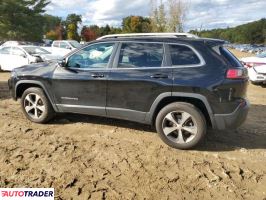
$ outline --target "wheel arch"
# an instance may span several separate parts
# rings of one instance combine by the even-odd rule
[[[44,93],[47,97],[53,107],[53,108],[56,112],[58,110],[56,106],[53,102],[51,97],[49,93],[46,89],[42,82],[32,80],[30,81],[23,80],[18,82],[17,82],[15,86],[15,99],[21,98],[25,90],[27,90],[29,88],[33,87],[37,87],[42,89]]]
[[[208,126],[213,127],[215,127],[212,110],[207,100],[203,95],[191,93],[174,92],[172,93],[168,92],[170,93],[164,93],[158,96],[152,105],[150,110],[147,114],[146,117],[146,121],[148,121],[153,125],[154,125],[156,118],[157,114],[159,113],[162,108],[171,103],[176,102],[184,102],[192,104],[198,108],[202,112],[206,119]]]

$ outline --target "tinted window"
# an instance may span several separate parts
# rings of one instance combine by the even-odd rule
[[[162,66],[163,56],[163,46],[162,44],[158,44],[138,43],[123,43],[121,49],[119,59],[119,63],[118,67],[121,68],[127,68],[146,67],[160,67]]]
[[[81,50],[69,57],[68,62],[68,67],[77,68],[106,68],[107,66],[113,51],[114,45],[113,43],[102,43],[100,44],[95,44],[87,47]]]
[[[194,51],[190,48],[186,46],[178,45],[169,45],[170,49],[170,52],[172,61],[172,65],[191,65],[200,64],[200,60]]]
[[[239,61],[230,51],[223,47],[220,47],[220,52],[223,57],[234,67],[240,68],[244,66],[239,62]]]
[[[0,50],[0,54],[10,54],[11,52],[11,48],[9,47],[5,47]]]

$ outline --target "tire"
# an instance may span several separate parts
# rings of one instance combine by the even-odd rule
[[[168,105],[161,109],[156,118],[155,126],[158,133],[160,137],[163,141],[165,143],[171,147],[178,149],[182,149],[184,150],[191,149],[200,143],[204,137],[206,133],[207,127],[206,120],[204,116],[200,110],[192,104],[180,102],[175,102],[177,103],[172,103]]]
[[[54,117],[55,113],[51,104],[41,88],[33,87],[24,91],[24,92],[21,99],[21,106],[24,114],[30,121],[43,124],[48,122]]]

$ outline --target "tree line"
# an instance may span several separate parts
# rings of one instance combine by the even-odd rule
[[[81,27],[82,23],[82,16],[74,13],[70,14],[63,20],[61,17],[45,14],[45,8],[50,4],[50,0],[0,0],[0,41],[11,40],[36,41],[40,41],[44,38],[51,39],[51,40],[72,39],[79,41],[90,41],[107,34],[130,33],[168,32],[183,32],[184,26],[186,19],[186,15],[189,9],[185,0],[150,0],[150,13],[148,17],[138,16],[129,16],[122,19],[120,27],[115,27],[108,25],[108,24],[102,27],[95,25],[85,26]],[[191,33],[204,37],[217,38],[223,39],[235,43],[248,43],[253,44],[257,43],[261,44],[266,42],[266,19],[261,19],[261,20],[239,26],[232,28],[208,30],[192,30]]]
[[[137,33],[160,32],[170,32],[183,31],[184,20],[187,7],[185,5],[184,0],[169,0],[162,2],[162,0],[150,0],[150,16],[146,17],[140,16],[129,16],[122,19],[121,27],[115,27],[108,25],[101,27],[94,25],[80,27],[82,23],[82,16],[74,13],[68,15],[65,20],[60,17],[45,14],[45,8],[51,2],[48,0],[1,0],[0,5],[0,40],[15,40],[36,41],[40,41],[44,38],[53,40],[60,39],[72,39],[77,40],[90,41],[107,34],[126,33]]]
[[[198,30],[193,30],[189,32],[197,35],[201,37],[216,38],[226,40],[232,43],[247,44],[266,44],[266,20],[264,17],[263,19],[249,23],[245,24],[232,28],[221,29],[205,30],[200,31]]]

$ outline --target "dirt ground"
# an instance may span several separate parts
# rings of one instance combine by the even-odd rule
[[[171,199],[175,200],[182,199],[192,200],[197,199],[241,199],[262,200],[266,198],[266,88],[249,85],[248,96],[252,105],[248,118],[245,124],[237,130],[219,131],[210,131],[205,141],[195,151],[184,151],[172,149],[165,145],[149,126],[124,121],[81,115],[65,115],[59,116],[49,124],[45,125],[34,124],[25,119],[20,109],[19,102],[15,102],[9,98],[6,81],[9,77],[9,73],[0,73],[0,187],[54,187],[57,199],[147,199],[156,200]]]

